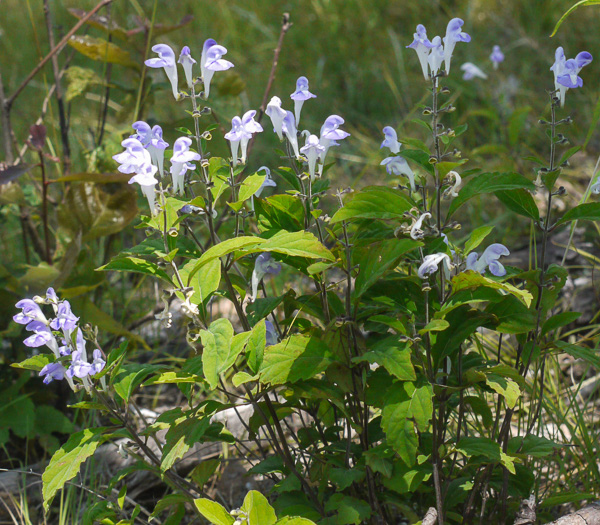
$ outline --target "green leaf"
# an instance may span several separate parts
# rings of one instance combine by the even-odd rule
[[[247,494],[242,505],[241,510],[246,514],[247,520],[247,525],[273,525],[276,523],[277,519],[275,512],[264,495],[255,490],[251,490]]]
[[[496,172],[492,173],[483,173],[470,178],[460,191],[459,196],[454,199],[451,204],[448,213],[449,218],[460,206],[473,197],[480,194],[489,193],[493,193],[500,191],[518,189],[526,189],[532,191],[536,190],[535,185],[528,179],[517,173],[501,173]]]
[[[421,431],[426,431],[433,412],[432,391],[431,385],[425,385],[416,388],[412,383],[396,383],[383,409],[382,416],[382,427],[387,436],[388,442],[400,456],[406,465],[411,466],[415,463],[418,440],[415,431],[414,420]]]
[[[393,338],[386,338],[375,345],[373,349],[359,356],[352,359],[353,362],[367,362],[371,364],[378,364],[382,366],[391,374],[398,379],[410,381],[416,379],[414,368],[411,359],[411,349],[405,346],[401,347]]]
[[[366,219],[397,219],[403,217],[404,212],[412,208],[414,204],[402,193],[398,190],[382,186],[369,186],[353,194],[352,197],[345,202],[343,207],[335,213],[330,222],[334,224],[345,220],[361,218]]]
[[[72,35],[68,41],[69,45],[85,56],[94,60],[102,62],[113,63],[139,69],[139,65],[131,59],[129,52],[122,49],[115,44],[104,39],[92,37],[88,35]]]
[[[417,332],[421,335],[430,332],[436,332],[446,330],[450,325],[446,320],[440,319],[433,319],[422,329]]]
[[[43,367],[50,363],[55,361],[50,354],[39,354],[26,359],[19,363],[12,363],[11,366],[15,368],[31,370],[39,372]]]
[[[517,383],[509,378],[503,377],[497,374],[490,373],[492,374],[486,374],[486,384],[496,392],[504,397],[508,408],[512,409],[515,407],[521,392]]]
[[[259,370],[263,361],[264,351],[266,344],[266,323],[264,318],[253,327],[246,347],[247,357],[247,364],[251,371],[256,374]]]
[[[144,259],[127,256],[126,257],[118,256],[114,258],[107,264],[96,269],[96,271],[121,271],[137,273],[158,277],[165,281],[170,285],[174,284],[166,272],[153,263]]]
[[[571,221],[580,220],[585,220],[596,221],[600,220],[600,202],[589,203],[581,204],[571,209],[564,214],[562,218],[558,220],[556,224],[557,226]]]
[[[331,261],[335,261],[333,254],[324,246],[319,241],[312,233],[305,231],[289,232],[282,230],[255,248],[254,250],[264,252],[272,252],[292,256],[316,259],[322,258]]]
[[[578,319],[582,314],[579,312],[563,312],[553,316],[546,320],[542,327],[542,336],[557,329],[557,328],[562,327],[571,323]]]
[[[494,228],[493,226],[481,226],[481,227],[474,229],[469,238],[465,244],[464,251],[465,254],[468,254],[481,244],[486,237],[491,233]]]
[[[242,204],[252,196],[256,193],[256,192],[261,186],[265,179],[266,175],[253,174],[247,177],[242,183],[239,189],[238,196],[238,200],[236,204]]]
[[[89,87],[99,85],[105,85],[104,81],[94,70],[77,66],[71,66],[66,70],[65,74],[67,78],[67,87],[65,97],[67,102],[71,102],[73,99],[87,91]]]
[[[265,348],[263,361],[260,368],[261,381],[265,383],[275,385],[289,383],[293,383],[302,379],[309,379],[323,372],[331,362],[331,354],[328,346],[317,338],[302,335],[294,335],[277,344]]]
[[[528,434],[525,436],[518,436],[510,439],[508,443],[508,451],[512,454],[520,453],[531,457],[540,458],[553,454],[556,448],[562,447],[562,445],[556,443],[544,437],[538,436],[532,434]]]
[[[564,152],[560,159],[559,163],[558,161],[558,166],[562,166],[562,164],[568,160],[574,155],[582,149],[582,146],[575,146],[570,148],[565,152]]]
[[[549,509],[561,505],[568,503],[572,503],[581,501],[585,500],[592,501],[596,499],[596,494],[592,493],[580,492],[579,491],[575,493],[563,493],[553,496],[547,497],[539,504],[538,509]]]
[[[530,306],[533,299],[532,294],[526,290],[519,289],[514,286],[504,282],[499,282],[488,278],[477,272],[471,270],[462,272],[453,278],[452,277],[453,292],[455,293],[461,290],[471,288],[477,288],[483,286],[494,289],[502,290],[513,295],[523,302],[528,307]]]
[[[428,152],[420,150],[405,150],[403,149],[401,153],[402,157],[408,160],[412,160],[422,167],[429,175],[435,175],[434,166],[430,163],[431,154]]]
[[[409,239],[389,239],[376,244],[371,244],[367,247],[360,249],[355,249],[353,254],[354,264],[359,266],[359,273],[355,281],[354,288],[352,296],[354,301],[361,297],[366,291],[396,267],[403,255],[422,245],[422,243]]]
[[[516,213],[535,220],[539,220],[539,210],[531,194],[527,190],[521,189],[514,189],[494,192],[496,196],[507,208]]]
[[[183,266],[179,270],[180,275],[185,282],[194,289],[194,293],[191,298],[191,302],[197,304],[202,304],[219,288],[221,279],[221,271],[222,267],[219,258],[207,262],[202,268],[202,271],[194,271],[197,265],[197,261],[193,259],[189,261]]]
[[[365,501],[361,500],[339,493],[337,493],[328,498],[325,507],[325,512],[336,512],[336,519],[335,523],[338,525],[358,525],[367,521],[371,514],[371,506]]]
[[[200,336],[204,347],[202,358],[203,370],[207,381],[213,390],[218,384],[220,374],[231,367],[237,357],[232,351],[232,343],[234,334],[234,330],[229,319],[221,318],[213,322],[210,326],[208,330],[200,330]]]
[[[581,7],[588,6],[596,5],[600,4],[600,0],[580,0],[568,9],[557,22],[553,31],[550,36],[553,37],[557,32],[559,28],[568,16],[575,10]]]
[[[176,460],[182,458],[187,451],[197,442],[201,440],[210,425],[210,418],[205,416],[200,419],[184,413],[184,416],[173,425],[170,426],[165,436],[166,442],[163,451],[161,462],[161,471],[164,472],[173,466]]]
[[[297,197],[290,195],[285,194],[281,195],[274,195],[265,199],[255,199],[255,210],[261,230],[272,230],[281,229],[289,231],[297,231],[304,230],[304,219],[306,211],[302,200]]]
[[[203,487],[209,480],[221,464],[221,459],[213,459],[211,460],[206,460],[202,461],[194,468],[190,474],[190,476],[192,479],[198,486]]]
[[[205,498],[193,500],[196,507],[203,517],[207,519],[212,525],[232,525],[235,520],[227,511],[223,506],[215,502]]]
[[[92,428],[83,430],[72,435],[65,444],[52,457],[42,476],[43,488],[42,490],[45,510],[47,512],[50,504],[56,493],[63,488],[65,483],[72,479],[78,474],[81,464],[88,458],[93,455],[96,449],[104,440],[104,436],[105,428]]]
[[[123,400],[127,402],[131,396],[133,392],[147,377],[163,367],[159,365],[155,365],[135,363],[132,363],[121,366],[113,380],[113,386],[116,392]]]
[[[501,458],[501,449],[499,444],[495,441],[489,438],[481,437],[463,437],[457,445],[457,449],[468,457],[475,456],[483,456],[494,461],[500,462]]]

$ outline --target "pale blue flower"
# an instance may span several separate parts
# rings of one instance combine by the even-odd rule
[[[241,160],[244,165],[247,157],[247,147],[251,136],[255,133],[263,132],[262,126],[257,122],[254,119],[256,112],[255,110],[248,110],[242,117],[242,127],[245,133],[243,135],[241,141]]]
[[[177,100],[179,96],[178,87],[178,74],[175,59],[175,54],[172,48],[165,44],[157,44],[152,47],[152,51],[158,54],[159,58],[152,58],[145,61],[145,65],[151,68],[163,68],[171,84],[173,95]]]
[[[444,56],[445,68],[447,75],[450,71],[450,65],[452,56],[456,43],[461,42],[465,42],[467,43],[471,41],[471,37],[461,29],[464,24],[463,20],[459,18],[453,18],[448,24],[445,38],[443,39],[444,43]]]
[[[488,79],[487,74],[484,73],[479,67],[474,64],[470,62],[465,62],[467,63],[462,64],[460,68],[463,72],[463,80],[471,80],[477,77],[477,78]]]
[[[320,144],[326,149],[321,153],[320,160],[322,166],[325,162],[325,158],[330,147],[339,145],[338,140],[342,140],[350,136],[350,133],[338,128],[345,123],[343,118],[337,115],[330,115],[325,121],[320,130]]]
[[[402,175],[406,176],[409,180],[411,191],[414,192],[416,191],[415,181],[415,177],[413,172],[408,163],[403,157],[399,156],[393,157],[388,157],[383,160],[380,164],[386,166],[386,170],[388,174],[397,176]]]
[[[54,380],[61,380],[65,377],[66,369],[61,363],[56,362],[54,363],[50,363],[44,366],[39,373],[39,377],[44,377],[43,381],[45,384],[49,384]]]
[[[299,125],[302,107],[305,101],[311,98],[316,98],[316,95],[312,94],[309,90],[309,83],[307,77],[302,76],[297,79],[296,86],[296,91],[289,96],[294,102],[295,105],[294,110],[296,120],[296,124]]]
[[[126,174],[137,173],[140,171],[146,171],[142,169],[146,164],[151,164],[151,158],[141,141],[134,137],[130,137],[122,141],[121,144],[125,148],[125,151],[115,155],[112,158],[119,164],[118,171]]]
[[[182,64],[184,71],[188,88],[192,89],[193,83],[193,77],[192,68],[196,61],[191,56],[190,49],[188,46],[184,46],[181,51],[178,61],[178,63]]]
[[[48,322],[39,305],[31,299],[22,299],[16,303],[16,307],[22,310],[21,312],[13,316],[13,320],[19,324],[27,325],[34,321],[39,321],[47,324]]]
[[[442,64],[444,60],[444,49],[441,37],[437,36],[432,40],[432,46],[427,60],[429,65],[430,71],[432,76],[436,76],[439,72]]]
[[[390,149],[391,153],[397,154],[400,150],[401,146],[402,145],[398,142],[397,133],[391,126],[387,126],[382,129],[385,138],[381,144],[380,149],[386,147]]]
[[[564,51],[562,47],[557,47],[555,54],[555,61],[550,70],[554,71],[555,85],[555,89],[562,106],[564,106],[566,91],[570,88],[575,88],[582,87],[583,81],[578,75],[582,68],[591,63],[593,59],[591,54],[585,51],[580,53],[573,59],[566,60]]]
[[[273,96],[267,106],[265,113],[271,119],[274,129],[278,136],[281,142],[283,139],[283,121],[287,114],[285,110],[282,109],[281,105],[282,103],[280,98],[276,96]]]
[[[147,145],[147,149],[150,154],[152,163],[158,167],[161,177],[164,176],[164,151],[170,145],[165,141],[163,139],[163,133],[162,128],[158,125],[152,126],[150,143]]]
[[[232,128],[229,132],[224,135],[224,138],[229,141],[232,154],[233,167],[237,166],[238,160],[238,156],[239,146],[242,139],[246,134],[245,130],[243,129],[241,117],[235,116],[232,120]],[[252,136],[248,135],[248,139]]]
[[[226,48],[217,44],[217,42],[213,39],[207,39],[204,43],[201,58],[201,68],[204,87],[205,98],[209,98],[211,80],[215,72],[227,70],[235,66],[234,64],[222,58],[227,52]]]
[[[325,151],[325,147],[320,144],[319,137],[311,133],[307,138],[304,146],[300,150],[301,153],[305,155],[307,159],[310,177],[311,182],[314,182],[316,175],[316,164],[319,157]]]
[[[180,137],[175,141],[173,149],[173,154],[171,158],[171,167],[170,172],[172,176],[174,191],[178,192],[179,194],[184,195],[184,184],[185,174],[188,169],[195,169],[195,166],[188,163],[201,160],[201,155],[190,150],[190,147],[192,143],[191,139],[187,137]]]
[[[497,260],[502,256],[506,256],[511,255],[509,251],[503,244],[495,243],[487,247],[479,259],[477,252],[472,252],[467,256],[466,263],[466,269],[475,271],[484,274],[487,267],[494,276],[500,277],[506,275],[506,270],[502,264]]]
[[[137,132],[129,137],[134,138],[138,140],[144,147],[147,147],[151,140],[152,136],[152,130],[150,126],[144,121],[136,121],[131,127]]]
[[[425,80],[429,80],[428,67],[428,58],[430,50],[433,46],[432,42],[427,37],[426,27],[419,23],[416,28],[416,33],[414,33],[414,39],[412,43],[406,47],[415,50],[421,65]]]
[[[441,253],[432,254],[425,256],[421,265],[418,270],[418,276],[422,279],[426,279],[430,275],[438,271],[439,264],[443,263],[444,272],[448,276],[453,267],[449,256],[445,253]]]
[[[282,130],[285,135],[290,143],[294,152],[296,159],[299,159],[300,156],[298,146],[297,129],[294,115],[291,111],[287,111],[285,116],[283,120]]]
[[[504,61],[505,57],[499,45],[494,45],[493,50],[490,56],[490,60],[493,62],[493,66],[495,70],[497,70],[499,66],[500,63]]]
[[[71,332],[77,325],[79,318],[74,315],[71,310],[70,303],[66,300],[58,304],[57,317],[50,322],[50,327],[55,330],[61,330],[67,334]]]
[[[277,185],[275,181],[270,177],[271,173],[269,168],[265,166],[262,166],[255,172],[258,173],[261,171],[265,171],[265,178],[262,183],[258,190],[255,192],[254,196],[259,197],[262,193],[265,188],[270,187],[276,187]]]
[[[254,269],[252,275],[252,294],[249,300],[253,301],[257,298],[258,286],[261,280],[267,275],[278,275],[281,270],[281,264],[271,258],[271,254],[267,252],[260,254],[256,259]]]

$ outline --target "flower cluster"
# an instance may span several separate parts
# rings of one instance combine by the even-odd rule
[[[14,321],[25,326],[26,330],[34,333],[23,341],[26,346],[36,348],[47,346],[53,353],[55,361],[44,366],[39,375],[44,378],[44,383],[48,384],[52,381],[66,379],[72,389],[78,389],[72,378],[80,378],[85,388],[89,390],[91,386],[90,376],[94,376],[103,370],[105,363],[101,349],[94,349],[92,356],[92,362],[88,361],[86,343],[81,329],[78,324],[79,318],[72,313],[70,303],[66,300],[60,300],[52,287],[48,289],[45,297],[36,296],[32,299],[23,299],[15,304],[22,311],[13,317]],[[43,312],[40,305],[51,305],[54,312],[54,318],[48,319]]]
[[[254,133],[263,132],[262,126],[254,120],[256,113],[255,109],[245,112],[242,117],[236,116],[232,119],[232,127],[231,131],[225,134],[224,138],[230,142],[232,155],[233,167],[237,166],[238,160],[238,152],[241,144],[241,163],[245,164],[246,160],[248,144]]]
[[[207,39],[204,43],[201,58],[201,76],[204,87],[204,97],[208,98],[210,91],[210,86],[213,75],[217,71],[223,71],[235,66],[235,65],[221,57],[227,53],[227,49],[219,44],[213,39]],[[152,68],[163,68],[171,84],[173,94],[176,100],[180,98],[178,87],[178,76],[177,67],[175,59],[175,53],[171,47],[165,44],[158,44],[152,47],[152,51],[158,54],[158,58],[152,58],[145,61],[146,66]],[[188,87],[192,90],[195,83],[193,76],[193,66],[197,62],[192,58],[189,46],[184,46],[177,61],[183,67]]]
[[[426,80],[435,77],[439,72],[444,62],[446,75],[450,70],[450,65],[452,56],[456,43],[461,42],[470,42],[471,36],[461,30],[465,22],[459,18],[453,18],[447,25],[446,35],[443,39],[443,45],[441,37],[437,36],[431,41],[428,39],[426,29],[422,24],[418,25],[414,34],[414,39],[412,43],[406,47],[415,50],[420,61],[424,76]]]
[[[344,124],[344,119],[337,115],[330,115],[321,127],[319,136],[311,133],[307,129],[301,133],[305,138],[305,144],[300,149],[298,143],[298,131],[297,127],[304,101],[317,97],[309,91],[309,83],[307,78],[302,76],[297,79],[296,89],[289,97],[294,100],[295,108],[294,112],[283,110],[281,99],[276,96],[272,97],[266,108],[265,114],[270,118],[275,132],[282,142],[286,137],[296,158],[300,161],[302,153],[307,164],[311,182],[321,175],[327,153],[330,147],[339,145],[338,141],[347,138],[351,134],[339,128]]]

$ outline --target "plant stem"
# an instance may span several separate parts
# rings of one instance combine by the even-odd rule
[[[49,183],[46,178],[45,165],[43,154],[41,150],[38,150],[39,156],[42,179],[42,218],[44,233],[45,248],[44,253],[47,264],[51,265],[50,246],[50,239],[48,219],[48,199],[47,192]]]

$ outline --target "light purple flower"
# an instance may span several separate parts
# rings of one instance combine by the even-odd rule
[[[400,151],[401,145],[398,141],[397,136],[397,132],[391,126],[387,126],[382,129],[385,138],[381,144],[380,149],[386,147],[390,149],[391,153],[397,154]]]
[[[412,43],[406,47],[415,50],[421,65],[425,80],[429,80],[428,67],[428,56],[433,45],[427,37],[426,28],[420,23],[416,28],[416,33],[414,33],[414,39]]]
[[[77,350],[72,353],[72,360],[71,365],[66,372],[67,377],[71,378],[76,377],[82,379],[88,376],[92,371],[92,365],[88,363],[84,356],[82,356],[82,350]]]
[[[124,152],[117,154],[112,157],[119,165],[118,170],[122,173],[128,174],[146,171],[142,169],[146,164],[151,164],[151,158],[141,141],[134,137],[130,137],[122,141],[121,145],[126,148]]]
[[[309,90],[309,83],[307,77],[302,76],[297,79],[296,86],[296,91],[289,96],[294,102],[295,105],[294,110],[297,125],[299,124],[302,107],[305,101],[311,98],[316,98],[316,95],[312,94]]]
[[[178,61],[183,67],[188,87],[191,89],[193,85],[193,77],[192,68],[196,61],[191,56],[190,49],[188,46],[184,46],[181,51]]]
[[[46,295],[46,299],[49,303],[53,304],[57,304],[58,303],[58,299],[57,295],[55,291],[52,287],[48,287]]]
[[[448,276],[450,271],[453,267],[453,266],[448,255],[440,252],[436,254],[432,254],[425,256],[421,265],[418,270],[418,276],[422,279],[426,279],[430,275],[436,272],[440,263],[443,263],[443,267],[446,274]]]
[[[488,78],[486,74],[478,67],[474,64],[470,62],[465,62],[467,63],[462,64],[460,68],[463,72],[463,80],[471,80],[476,77],[484,79]]]
[[[444,60],[444,48],[442,44],[442,39],[437,35],[432,42],[432,47],[427,60],[429,65],[430,71],[432,76],[436,76],[438,74],[442,64]]]
[[[278,136],[281,142],[283,140],[283,121],[286,116],[287,112],[280,107],[282,103],[280,98],[276,96],[273,96],[267,106],[265,113],[271,119],[274,129]]]
[[[19,324],[26,325],[30,324],[33,321],[39,321],[47,324],[47,319],[41,310],[39,305],[31,299],[22,299],[16,303],[16,307],[21,309],[22,311],[14,316],[13,315],[13,320]]]
[[[147,147],[151,140],[152,136],[152,130],[150,126],[144,121],[136,121],[131,127],[137,132],[129,137],[134,138],[138,140],[144,147]]]
[[[201,60],[201,68],[204,87],[205,98],[208,98],[210,90],[210,84],[215,71],[223,71],[235,66],[234,64],[222,58],[227,52],[226,48],[217,44],[214,39],[208,39],[204,42]]]
[[[255,262],[255,266],[252,275],[252,295],[250,299],[253,301],[257,298],[258,285],[265,275],[278,275],[281,270],[281,264],[271,258],[271,254],[267,252],[259,254]]]
[[[39,373],[40,378],[41,377],[45,376],[43,380],[44,384],[48,384],[55,380],[62,380],[65,376],[66,368],[60,363],[56,362],[54,363],[50,363],[44,366]]]
[[[147,145],[147,149],[150,154],[152,163],[158,167],[161,177],[164,176],[164,151],[170,145],[165,141],[163,139],[163,133],[162,128],[158,125],[152,126],[150,143]]]
[[[511,255],[509,251],[503,244],[495,243],[487,247],[479,259],[477,252],[472,252],[467,256],[466,263],[466,269],[475,271],[484,274],[487,267],[494,276],[500,277],[506,275],[506,270],[502,264],[497,260],[502,256],[506,256]]]
[[[238,156],[239,146],[242,139],[246,133],[242,126],[242,121],[239,116],[235,116],[232,120],[232,128],[229,132],[224,135],[224,138],[230,142],[230,146],[232,154],[233,167],[237,166],[238,160]],[[248,139],[252,136],[250,135]]]
[[[497,70],[499,66],[500,63],[504,61],[505,57],[499,45],[494,45],[493,50],[489,58],[493,62],[493,66],[495,70]]]
[[[265,171],[265,178],[262,183],[258,190],[255,192],[254,196],[258,197],[262,194],[263,190],[267,187],[276,187],[277,185],[275,181],[270,177],[270,170],[267,166],[262,166],[255,172],[258,173],[261,171]]]
[[[101,352],[98,348],[93,351],[93,361],[91,365],[92,368],[91,373],[93,375],[97,374],[103,370],[106,363],[103,357]]]
[[[467,43],[471,41],[471,37],[461,29],[464,24],[463,20],[459,18],[453,18],[448,24],[445,38],[443,39],[444,43],[444,60],[446,73],[450,73],[450,64],[452,56],[456,43],[461,42],[465,42]]]
[[[277,344],[278,340],[278,335],[276,330],[272,322],[265,320],[266,332],[266,346],[271,346]]]
[[[262,126],[257,122],[254,119],[256,112],[255,110],[248,110],[242,117],[242,127],[245,133],[243,135],[241,141],[241,161],[245,164],[247,156],[247,148],[249,141],[251,137],[254,133],[263,132]]]
[[[187,169],[195,169],[194,165],[188,163],[201,160],[201,155],[189,149],[192,143],[191,139],[187,137],[180,137],[175,141],[173,149],[173,154],[171,158],[171,167],[170,172],[172,176],[174,190],[182,195],[184,194],[184,177]]]
[[[66,300],[58,304],[57,317],[50,322],[50,327],[55,330],[62,330],[65,334],[66,337],[77,325],[79,318],[74,315],[71,310],[70,303]]]
[[[285,135],[290,143],[294,152],[296,159],[299,159],[300,156],[298,146],[298,139],[297,134],[298,134],[294,115],[291,111],[287,111],[285,116],[283,120],[282,130]]]
[[[299,151],[306,156],[308,163],[310,178],[311,182],[314,182],[316,175],[316,164],[318,159],[321,154],[325,152],[325,147],[320,144],[319,137],[311,133],[307,138],[304,146]]]
[[[403,157],[399,156],[393,157],[388,157],[379,164],[386,166],[386,170],[388,174],[397,176],[402,175],[406,176],[409,180],[411,191],[414,192],[416,191],[415,180],[414,174],[407,161]]]
[[[555,61],[550,70],[554,71],[555,85],[555,89],[558,93],[558,97],[563,107],[564,105],[566,91],[570,88],[577,88],[583,86],[583,81],[578,75],[582,68],[592,62],[592,56],[588,51],[581,52],[573,59],[566,60],[564,51],[562,47],[557,47],[555,54]]]
[[[339,145],[338,140],[342,140],[350,136],[350,133],[338,128],[345,123],[343,118],[337,115],[330,115],[325,121],[320,130],[320,143],[325,149],[325,151],[321,153],[320,161],[323,166],[325,158],[330,147]]]
[[[165,44],[157,44],[152,47],[152,51],[158,54],[158,58],[152,58],[145,61],[145,65],[151,68],[163,68],[171,84],[173,95],[177,100],[179,96],[178,89],[178,77],[177,68],[175,60],[175,54],[172,48]]]

